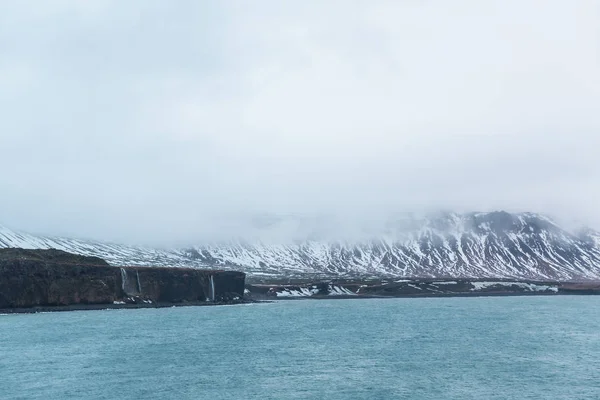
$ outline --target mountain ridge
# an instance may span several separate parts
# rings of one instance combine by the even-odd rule
[[[575,231],[564,229],[548,217],[533,213],[512,213],[497,211],[461,213],[444,212],[426,215],[404,214],[358,229],[353,233],[343,232],[336,241],[335,227],[341,232],[345,226],[342,220],[337,226],[335,219],[307,219],[288,217],[261,217],[253,236],[181,248],[166,249],[105,243],[97,241],[39,236],[19,232],[0,227],[0,247],[53,248],[79,254],[104,258],[112,265],[161,266],[206,268],[239,269],[254,277],[277,278],[312,276],[337,277],[442,277],[546,279],[551,280],[600,280],[600,232],[588,228]]]

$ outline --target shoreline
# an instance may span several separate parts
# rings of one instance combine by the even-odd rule
[[[163,308],[186,307],[200,307],[223,306],[230,306],[257,303],[264,303],[270,301],[262,301],[246,299],[238,302],[217,302],[213,303],[207,302],[162,303],[116,304],[105,303],[107,304],[80,304],[56,306],[39,306],[24,308],[8,308],[0,309],[0,315],[17,314],[30,314],[56,312],[83,311],[117,310],[124,309],[154,309]]]
[[[335,300],[358,299],[391,299],[424,298],[452,298],[459,297],[466,298],[489,297],[520,297],[543,296],[547,297],[566,296],[593,296],[600,295],[598,292],[591,293],[575,292],[561,292],[557,293],[547,292],[477,292],[473,293],[441,293],[435,294],[431,293],[423,294],[403,294],[386,296],[382,295],[356,295],[312,296],[286,297],[277,297],[265,300],[256,300],[259,302],[305,300]]]
[[[149,309],[168,308],[191,307],[230,306],[250,304],[257,304],[272,303],[280,301],[341,300],[380,299],[452,298],[510,297],[544,297],[567,296],[591,296],[600,295],[598,292],[581,292],[576,291],[555,293],[547,292],[480,292],[472,293],[402,294],[389,296],[377,295],[347,295],[325,296],[291,297],[281,297],[254,299],[247,299],[237,302],[229,302],[211,303],[203,302],[136,304],[87,304],[56,306],[39,306],[28,308],[18,308],[0,309],[0,315],[25,314],[78,311],[88,311]]]
[[[246,284],[246,292],[250,298],[259,300],[266,299],[272,299],[285,300],[299,298],[319,299],[324,298],[404,298],[467,297],[514,296],[547,295],[591,295],[600,294],[600,282],[571,282],[520,280],[445,278],[439,279],[417,278],[412,279],[356,281],[338,280],[315,282],[307,281],[294,283]]]

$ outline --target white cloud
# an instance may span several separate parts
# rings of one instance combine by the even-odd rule
[[[3,197],[0,201],[0,221],[22,228],[136,241],[182,239],[212,227],[202,222],[221,213],[258,210],[292,212],[344,210],[368,215],[372,209],[396,211],[420,208],[515,209],[549,212],[600,224],[596,204],[599,197],[600,165],[595,154],[599,144],[600,74],[600,31],[595,19],[599,6],[595,1],[421,2],[330,2],[229,1],[216,3],[151,1],[109,2],[64,1],[2,4],[0,11],[0,136]]]

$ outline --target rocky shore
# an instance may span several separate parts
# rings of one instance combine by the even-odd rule
[[[400,298],[423,297],[466,297],[499,296],[558,295],[600,295],[600,282],[593,281],[575,282],[543,281],[499,279],[452,279],[448,278],[440,279],[407,278],[394,280],[346,280],[308,281],[296,280],[292,282],[272,282],[252,283],[246,284],[246,298],[259,300],[270,299],[280,299],[367,298]]]

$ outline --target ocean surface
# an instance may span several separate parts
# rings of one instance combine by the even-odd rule
[[[0,315],[0,399],[393,399],[600,399],[600,296],[557,296],[553,297],[524,297],[331,300],[305,300],[235,306],[63,312],[26,315]]]

